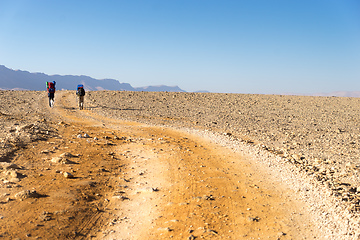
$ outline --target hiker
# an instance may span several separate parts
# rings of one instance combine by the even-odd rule
[[[56,91],[55,87],[56,83],[55,81],[51,82],[46,82],[46,85],[48,94],[49,102],[49,106],[52,107],[54,106],[54,99],[55,89]]]
[[[85,91],[83,85],[78,85],[77,88],[76,95],[77,95],[79,99],[78,98],[79,108],[81,110],[83,110],[84,102]]]

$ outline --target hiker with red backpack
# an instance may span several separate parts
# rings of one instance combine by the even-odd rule
[[[84,102],[85,91],[83,85],[78,85],[77,88],[76,95],[80,98],[78,99],[79,101],[78,100],[79,105],[79,109],[82,110],[83,110]]]
[[[48,94],[49,102],[49,106],[52,107],[54,106],[54,100],[55,88],[56,82],[54,81],[52,82],[46,82],[46,85]]]

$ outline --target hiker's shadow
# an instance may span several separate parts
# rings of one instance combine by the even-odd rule
[[[69,110],[76,110],[78,108],[72,107],[64,107],[64,109]]]

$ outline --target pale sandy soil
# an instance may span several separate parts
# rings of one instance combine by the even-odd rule
[[[358,239],[358,172],[359,136],[358,99],[253,95],[173,93],[110,92],[104,91],[87,93],[84,111],[77,110],[74,91],[57,91],[55,108],[49,109],[45,92],[22,92],[0,91],[1,180],[0,185],[0,236],[5,239],[238,239]],[[63,173],[69,173],[73,176],[67,179]]]

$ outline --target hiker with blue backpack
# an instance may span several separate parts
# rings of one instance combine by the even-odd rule
[[[76,95],[77,95],[79,99],[78,98],[79,108],[81,110],[83,110],[84,102],[85,91],[83,85],[78,85],[77,88]]]
[[[55,87],[56,83],[55,81],[51,82],[46,82],[47,91],[49,100],[49,106],[52,107],[54,106],[54,99],[55,89],[56,91]]]

